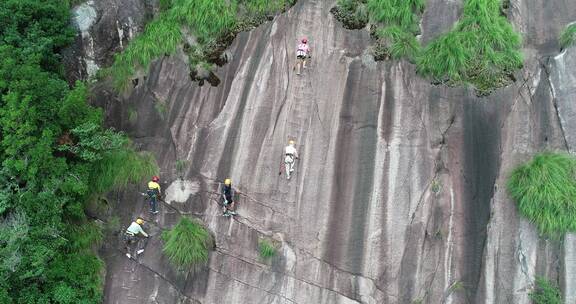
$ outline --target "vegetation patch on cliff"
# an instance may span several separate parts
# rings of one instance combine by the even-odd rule
[[[560,44],[562,49],[565,49],[576,44],[576,23],[572,23],[565,28],[561,34],[560,39]]]
[[[204,75],[196,70],[210,71],[210,65],[215,64],[223,64],[226,60],[222,55],[224,50],[231,42],[237,33],[254,27],[294,4],[295,0],[162,0],[161,5],[161,11],[152,22],[147,25],[143,33],[134,39],[122,53],[116,55],[114,63],[111,68],[115,87],[121,90],[127,89],[130,84],[130,80],[139,72],[146,73],[151,61],[162,56],[174,54],[179,48],[186,53],[189,59],[192,79],[201,78],[209,78],[209,75]]]
[[[102,262],[95,253],[94,248],[102,239],[101,227],[86,215],[84,207],[114,187],[120,187],[131,181],[138,181],[156,169],[154,161],[148,156],[141,158],[124,135],[104,128],[102,112],[87,104],[88,90],[81,82],[72,87],[64,80],[59,52],[73,41],[75,32],[70,26],[70,7],[66,0],[2,0],[0,4],[0,160],[1,166],[0,172],[0,303],[102,303]]]
[[[164,243],[163,253],[168,257],[170,262],[180,270],[185,271],[192,269],[196,269],[207,264],[209,255],[209,251],[213,246],[213,241],[212,237],[205,227],[200,222],[184,217],[182,217],[178,223],[170,230],[165,231],[162,235]]]
[[[561,295],[559,288],[544,278],[538,277],[536,280],[536,285],[533,291],[529,295],[534,304],[563,304],[562,300]]]
[[[436,82],[457,85],[463,83],[469,83],[473,85],[479,95],[486,95],[498,88],[506,86],[514,81],[513,73],[523,66],[523,58],[520,52],[521,44],[521,38],[513,29],[506,17],[502,15],[501,4],[500,0],[466,0],[463,16],[457,23],[452,31],[436,39],[427,46],[419,57],[417,69],[421,74],[432,77]]]
[[[339,0],[336,5],[331,11],[334,15],[336,19],[342,22],[345,28],[352,29],[360,29],[370,24],[371,34],[375,42],[372,52],[376,60],[383,60],[391,58],[399,58],[404,57],[410,60],[414,60],[415,56],[421,49],[416,37],[420,32],[419,21],[424,9],[424,0]]]
[[[514,80],[513,73],[522,67],[523,59],[520,52],[521,38],[514,30],[503,13],[507,4],[497,0],[466,0],[463,15],[455,25],[453,30],[435,39],[422,50],[417,38],[420,32],[419,21],[424,9],[424,0],[339,0],[337,5],[332,11],[337,19],[343,22],[345,27],[351,29],[363,28],[366,24],[370,24],[372,37],[375,41],[373,53],[376,60],[380,60],[405,58],[417,64],[417,71],[422,75],[432,78],[434,83],[454,86],[468,83],[475,87],[478,96],[488,95],[495,89],[509,85]],[[562,39],[564,46],[574,39],[575,27],[572,32],[568,29]]]
[[[513,171],[508,181],[508,191],[516,202],[520,213],[535,224],[543,236],[559,237],[570,231],[576,231],[576,160],[573,156],[563,153],[543,153],[537,155],[530,161],[520,166]]]

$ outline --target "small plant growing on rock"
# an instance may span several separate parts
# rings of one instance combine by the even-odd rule
[[[161,235],[164,242],[163,252],[172,264],[182,271],[192,269],[197,269],[207,264],[209,251],[213,246],[213,241],[212,237],[205,227],[199,221],[184,217],[170,230],[166,231]]]
[[[561,34],[560,39],[560,44],[562,49],[565,49],[575,44],[576,42],[576,23],[571,23],[573,24],[568,25],[565,29]]]
[[[131,124],[135,124],[137,122],[138,118],[138,114],[136,110],[132,108],[131,107],[128,111],[128,119]]]
[[[535,288],[529,295],[534,304],[562,304],[561,294],[559,289],[544,278],[538,277],[536,280],[536,284]]]
[[[165,104],[159,101],[156,101],[155,104],[155,108],[158,113],[160,116],[162,120],[164,120],[166,116],[167,112],[167,108]]]
[[[530,161],[514,170],[509,178],[507,186],[509,192],[517,204],[519,212],[536,224],[541,234],[552,236],[560,236],[569,231],[576,231],[576,182],[575,178],[576,168],[576,160],[573,156],[563,153],[543,153],[536,156]]]
[[[263,239],[259,241],[259,251],[261,258],[266,259],[264,260],[269,259],[275,256],[277,252],[277,250],[273,243],[271,241],[264,239]]]
[[[175,164],[176,170],[181,179],[183,178],[183,174],[185,171],[186,167],[188,164],[189,163],[185,160],[177,160]]]
[[[439,181],[435,180],[434,179],[431,185],[431,191],[436,194],[440,192],[441,188],[441,185]]]

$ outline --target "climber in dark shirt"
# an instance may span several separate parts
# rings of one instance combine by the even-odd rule
[[[226,216],[236,215],[236,212],[234,210],[235,203],[234,200],[234,191],[231,184],[231,179],[227,178],[224,182],[224,185],[222,186],[221,193],[223,201],[224,211],[223,215]]]

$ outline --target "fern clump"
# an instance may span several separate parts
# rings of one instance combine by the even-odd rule
[[[514,170],[508,180],[508,191],[516,202],[520,213],[534,223],[538,228],[541,234],[549,236],[560,236],[569,231],[576,231],[576,160],[572,155],[561,153],[543,153],[536,156],[530,161]]]
[[[187,270],[197,268],[207,264],[208,260],[209,251],[213,246],[213,242],[212,237],[205,227],[198,221],[183,217],[180,220],[173,229],[163,232],[162,237],[164,244],[163,251],[171,263],[180,270]]]
[[[565,49],[576,44],[576,23],[571,23],[573,24],[568,25],[561,34],[560,39],[560,44],[562,49]]]

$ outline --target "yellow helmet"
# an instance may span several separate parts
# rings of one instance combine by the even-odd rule
[[[231,185],[231,179],[227,178],[226,180],[225,178],[224,184],[227,185]]]
[[[140,218],[139,217],[136,221],[137,224],[142,225],[144,222],[144,220]]]
[[[295,141],[293,140],[289,140],[288,144],[289,142],[289,145],[294,145],[295,143]]]

